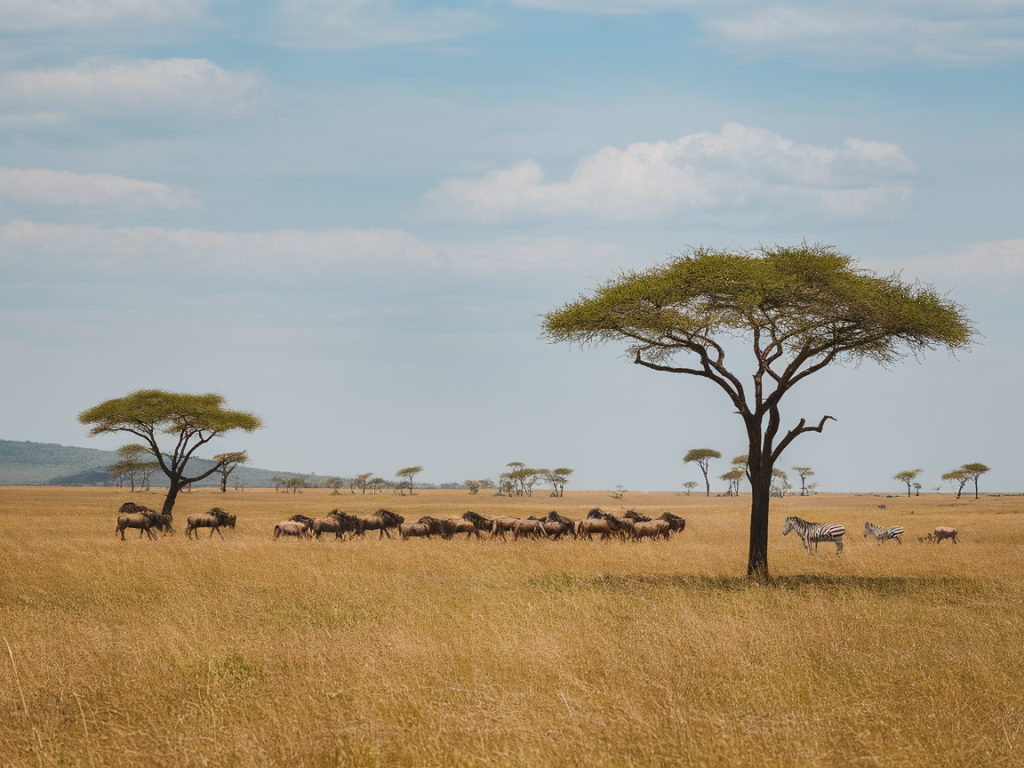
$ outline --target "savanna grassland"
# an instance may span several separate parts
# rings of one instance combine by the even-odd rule
[[[618,501],[596,491],[513,499],[456,491],[418,491],[415,496],[205,491],[182,495],[174,511],[177,535],[150,541],[129,530],[126,542],[114,537],[116,510],[127,499],[158,509],[163,495],[110,489],[0,488],[0,766],[645,766],[998,766],[1024,763],[1024,498],[825,496],[777,500],[772,513],[771,581],[759,583],[744,579],[749,499],[633,493]],[[413,540],[271,541],[272,525],[296,513],[322,515],[336,507],[362,516],[384,506],[412,519],[425,515],[561,513],[579,519],[594,505],[610,511],[674,512],[687,518],[686,531],[667,542]],[[843,556],[829,543],[808,557],[794,535],[780,536],[786,514],[848,527]],[[238,529],[191,542],[184,537],[185,517],[216,505],[238,516]],[[861,536],[865,521],[906,527],[904,543],[879,546]],[[959,528],[961,544],[924,545],[916,539],[940,524]]]

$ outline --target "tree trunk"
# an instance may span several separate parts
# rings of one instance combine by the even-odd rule
[[[171,477],[169,480],[169,486],[168,493],[165,499],[161,513],[173,519],[173,507],[181,486],[179,479]]]
[[[771,470],[762,468],[760,472],[752,469],[751,476],[752,496],[747,576],[768,578],[768,543]]]

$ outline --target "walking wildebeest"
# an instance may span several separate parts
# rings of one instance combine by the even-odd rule
[[[298,520],[289,520],[278,523],[274,528],[273,539],[275,540],[283,536],[292,536],[300,538],[310,538],[310,528],[309,517],[306,521]]]
[[[398,528],[404,523],[404,517],[392,511],[383,508],[378,510],[375,514],[365,518],[358,518],[358,524],[354,532],[362,537],[367,530],[377,530],[380,532],[379,539],[382,539],[386,534],[390,540],[389,529]]]
[[[208,513],[190,515],[187,519],[186,535],[190,540],[192,532],[196,531],[196,537],[198,541],[198,534],[196,530],[201,527],[207,527],[211,528],[210,535],[211,539],[215,530],[223,540],[223,535],[220,530],[221,527],[228,527],[234,530],[236,522],[236,516],[228,514],[219,508],[214,506]]]
[[[144,532],[150,540],[155,540],[152,528],[174,534],[171,524],[171,516],[160,514],[146,507],[128,501],[120,507],[115,535],[120,534],[123,541],[125,540],[124,532],[126,528],[140,529],[140,539]]]

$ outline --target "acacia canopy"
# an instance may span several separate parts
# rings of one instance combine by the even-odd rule
[[[90,436],[126,431],[141,438],[169,480],[169,490],[163,506],[163,514],[171,515],[176,497],[181,487],[203,479],[220,470],[235,454],[221,454],[212,468],[193,477],[185,476],[187,463],[199,448],[216,437],[235,430],[252,432],[262,427],[262,420],[252,413],[226,410],[223,396],[214,393],[198,395],[173,393],[157,390],[138,390],[124,397],[106,401],[79,414],[81,424],[91,425]],[[170,452],[163,452],[157,439],[167,435],[174,446]]]
[[[810,427],[804,419],[780,436],[780,399],[791,387],[829,364],[872,360],[886,367],[908,356],[944,347],[951,352],[969,348],[975,331],[963,308],[924,283],[904,283],[899,275],[881,276],[857,267],[855,260],[830,246],[801,244],[794,247],[777,246],[752,252],[734,252],[701,247],[643,271],[626,271],[587,294],[543,316],[543,338],[586,346],[615,341],[623,343],[632,362],[654,370],[698,376],[714,381],[728,396],[745,423],[749,442],[748,469],[753,492],[748,573],[767,575],[767,531],[771,470],[782,452],[800,433],[821,432],[829,415]],[[751,378],[741,378],[725,351],[738,339],[753,351]]]

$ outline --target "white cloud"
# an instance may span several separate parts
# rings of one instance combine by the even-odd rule
[[[913,260],[905,272],[926,280],[955,281],[965,283],[986,282],[994,287],[1008,290],[1024,277],[1024,238],[1009,240],[982,242],[963,247],[952,253],[934,253]]]
[[[335,49],[364,48],[397,45],[407,45],[452,40],[479,32],[492,26],[478,13],[472,10],[435,7],[417,11],[395,10],[392,0],[284,0],[281,7],[276,41],[282,46]]]
[[[121,23],[162,24],[172,21],[192,19],[201,16],[210,0],[3,0],[0,4],[0,28],[8,31],[17,30],[37,30],[64,27],[91,27]]]
[[[236,72],[223,69],[207,59],[183,59],[112,61],[101,59],[89,59],[72,68],[7,72],[0,77],[0,103],[42,110],[113,114],[140,113],[180,114],[213,113],[239,115],[251,108],[261,95],[263,88],[262,80],[253,72]]]
[[[629,251],[618,244],[587,241],[564,237],[532,238],[509,238],[487,243],[428,243],[402,230],[373,229],[369,230],[338,229],[316,232],[285,230],[263,233],[216,232],[186,229],[174,230],[151,227],[127,228],[103,228],[91,225],[63,225],[17,220],[0,227],[0,252],[5,253],[7,269],[40,269],[52,276],[123,274],[131,272],[167,274],[167,264],[174,264],[176,274],[211,273],[272,281],[346,279],[352,271],[368,270],[381,274],[379,270],[386,267],[445,269],[472,272],[535,272],[594,266],[606,268],[626,261]]]
[[[930,6],[913,3],[897,3],[892,5],[848,7],[783,5],[771,6],[732,16],[716,14],[704,20],[704,26],[711,37],[746,55],[789,56],[799,54],[839,62],[871,66],[894,61],[918,61],[937,66],[969,65],[1012,58],[1024,54],[1024,21],[1010,3],[995,9],[979,5],[941,4]]]
[[[126,178],[107,174],[78,174],[66,171],[56,171],[48,169],[18,169],[0,168],[0,198],[36,205],[61,206],[86,206],[115,205],[128,208],[149,207],[172,209],[194,206],[196,202],[188,190],[159,183]]]
[[[934,66],[964,66],[1018,57],[1024,54],[1024,4],[1019,0],[938,0],[929,3],[918,0],[868,0],[855,4],[839,0],[816,2],[764,2],[754,0],[512,0],[517,5],[554,11],[600,14],[645,14],[669,11],[687,11],[711,40],[744,56],[789,58],[795,55],[860,66],[876,66],[897,61],[912,61]]]
[[[611,221],[647,220],[668,216],[682,210],[783,214],[810,209],[829,216],[857,218],[889,213],[910,201],[915,167],[896,144],[848,139],[840,150],[795,143],[765,130],[729,123],[717,134],[704,132],[669,141],[630,144],[625,150],[608,146],[581,160],[568,181],[544,183],[544,170],[532,159],[488,174],[482,180],[446,179],[423,196],[424,208],[433,215],[488,221],[520,216],[588,217]]]

